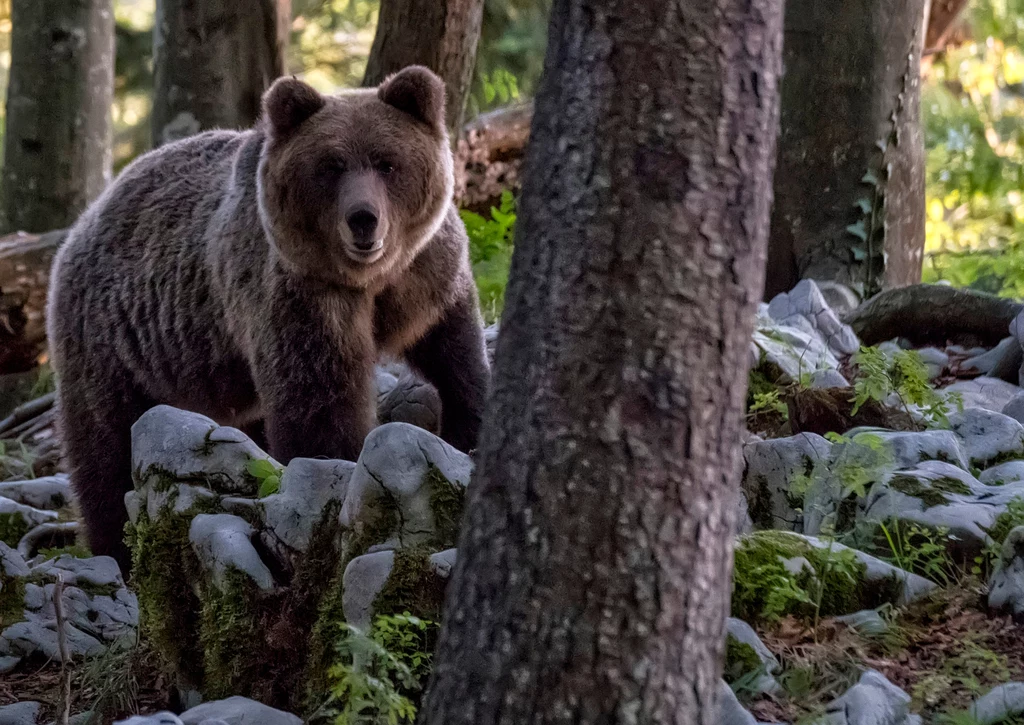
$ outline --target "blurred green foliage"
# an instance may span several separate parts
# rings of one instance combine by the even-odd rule
[[[927,155],[927,236],[924,281],[948,280],[951,284],[1024,298],[1024,96],[1024,0],[974,0],[966,11],[974,40],[935,58],[922,86],[922,109]]]
[[[515,200],[511,192],[506,191],[502,194],[499,207],[490,209],[490,219],[467,210],[460,212],[470,243],[470,258],[480,297],[481,308],[486,322],[490,323],[499,320],[503,306],[505,290],[512,258],[514,227],[516,219]]]
[[[329,92],[360,85],[376,28],[379,0],[292,0],[293,17],[288,58],[289,69],[323,92]],[[467,118],[534,92],[543,62],[550,0],[486,0],[482,32]],[[115,0],[117,39],[116,99],[113,111],[115,126],[115,168],[119,169],[148,147],[150,137],[149,120],[152,81],[152,26],[156,0]],[[0,0],[0,23],[7,19],[6,31],[0,24],[0,92],[9,64],[9,16],[1,13],[10,0]]]

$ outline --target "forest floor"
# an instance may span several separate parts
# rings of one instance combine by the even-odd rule
[[[903,610],[891,612],[889,631],[880,636],[865,636],[834,620],[822,620],[815,629],[788,617],[771,629],[758,631],[764,642],[782,662],[783,672],[777,678],[783,689],[782,693],[745,702],[758,719],[767,722],[809,722],[829,703],[856,682],[863,669],[876,669],[913,698],[911,710],[922,715],[926,723],[942,723],[948,715],[966,710],[973,701],[996,685],[1024,680],[1024,626],[1007,616],[993,616],[984,609],[984,590],[976,581],[966,581],[952,585]]]

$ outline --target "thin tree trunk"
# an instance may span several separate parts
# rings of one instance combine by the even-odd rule
[[[154,146],[214,128],[247,128],[259,117],[261,96],[270,84],[285,72],[285,58],[291,11],[291,0],[157,0],[154,28],[154,99],[152,122]]]
[[[784,54],[786,73],[782,83],[781,129],[765,296],[789,290],[801,277],[847,283],[866,298],[884,287],[902,286],[920,281],[924,241],[924,152],[919,110],[920,65],[924,0],[853,0],[841,4],[826,0],[789,0],[786,5]]]
[[[381,0],[377,27],[363,82],[363,86],[376,86],[391,74],[409,65],[419,64],[429,67],[444,80],[447,90],[447,126],[451,134],[461,128],[465,105],[470,89],[483,16],[483,0]]]
[[[459,550],[422,722],[431,725],[663,723],[719,725],[716,701],[729,597],[731,549],[740,464],[739,445],[754,308],[762,290],[776,128],[782,16],[781,0],[557,0],[554,4],[545,71],[536,101],[508,296],[496,353],[495,387],[484,425]]]
[[[12,0],[12,60],[6,110],[3,171],[0,186],[0,232],[20,231],[41,232],[69,225],[110,180],[112,160],[111,146],[112,130],[110,113],[114,79],[114,22],[112,0]]]

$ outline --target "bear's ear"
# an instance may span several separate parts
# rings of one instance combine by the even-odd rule
[[[445,122],[445,87],[443,81],[434,73],[426,67],[413,65],[408,67],[386,79],[379,87],[378,96],[381,101],[398,109],[431,126],[436,130],[443,130]]]
[[[274,134],[285,135],[293,131],[326,105],[326,99],[312,87],[294,77],[278,79],[265,94],[263,105],[265,116],[269,121]]]

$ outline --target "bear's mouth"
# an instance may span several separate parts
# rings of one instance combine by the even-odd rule
[[[370,264],[378,260],[383,255],[384,249],[384,239],[382,238],[377,240],[369,247],[365,249],[358,248],[353,245],[346,245],[346,252],[350,258],[354,261],[365,264]]]

